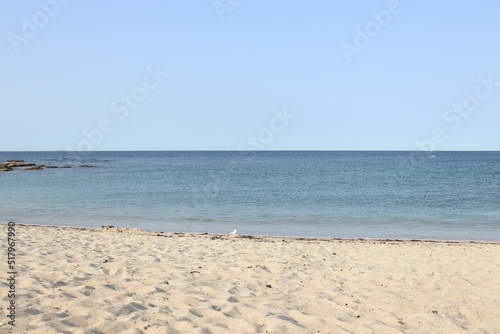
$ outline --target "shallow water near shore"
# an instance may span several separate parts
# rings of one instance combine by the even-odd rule
[[[14,221],[20,223],[91,227],[106,225],[137,227],[160,231],[227,233],[236,228],[242,234],[322,237],[489,240],[500,240],[500,152],[435,152],[435,158],[420,152],[296,151],[242,152],[156,152],[93,152],[82,157],[66,152],[0,152],[0,161],[19,159],[43,165],[73,165],[73,168],[25,171],[20,168],[13,171],[0,173],[0,185],[3,195],[0,204],[0,221]],[[96,168],[78,168],[85,164]]]

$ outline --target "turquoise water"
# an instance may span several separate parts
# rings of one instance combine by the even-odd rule
[[[93,227],[109,224],[119,227],[138,227],[161,231],[226,233],[237,227],[240,234],[263,235],[374,238],[500,240],[500,152],[436,152],[436,159],[420,152],[283,151],[263,152],[94,152],[80,158],[67,152],[0,152],[0,160],[19,159],[44,165],[91,164],[98,168],[47,169],[38,171],[19,170],[0,173],[0,221],[15,221],[19,223]]]

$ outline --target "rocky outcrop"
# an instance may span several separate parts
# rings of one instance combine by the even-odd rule
[[[37,165],[33,163],[27,163],[23,161],[25,160],[8,160],[0,164],[0,171],[13,171],[15,167],[16,168],[21,167],[29,167],[25,169],[27,170],[36,170],[43,169],[44,165]]]
[[[7,161],[2,165],[7,166],[12,168],[19,167],[26,167],[35,166],[37,165],[32,163],[18,162],[11,161]]]
[[[23,160],[8,160],[0,164],[0,172],[7,171],[12,171],[16,168],[21,167],[28,167],[23,170],[31,170],[52,169],[59,169],[71,168],[75,167],[71,165],[60,166],[56,166],[52,165],[48,166],[42,165],[38,165],[34,163],[28,163]],[[92,168],[97,167],[92,165],[81,165],[78,167],[87,168]],[[70,160],[67,158],[63,158],[63,160]]]

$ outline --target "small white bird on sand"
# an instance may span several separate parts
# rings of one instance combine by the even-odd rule
[[[229,235],[233,235],[237,234],[237,229],[234,229],[233,231],[229,233]]]

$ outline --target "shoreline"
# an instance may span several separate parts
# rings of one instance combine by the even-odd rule
[[[239,234],[235,235],[201,232],[171,232],[157,231],[140,228],[128,227],[117,227],[110,225],[103,225],[97,228],[91,227],[83,227],[64,225],[45,225],[14,223],[18,226],[71,229],[77,230],[97,232],[106,231],[115,231],[119,233],[139,234],[155,236],[170,235],[201,236],[222,237],[248,239],[282,239],[294,241],[344,241],[391,242],[420,242],[424,243],[467,244],[495,244],[500,245],[500,240],[480,240],[448,239],[425,239],[413,238],[409,239],[401,238],[340,238],[330,238],[312,237],[302,236],[283,236],[261,235],[245,235]],[[0,225],[7,225],[7,222],[0,222]],[[103,226],[108,227],[103,230]]]

